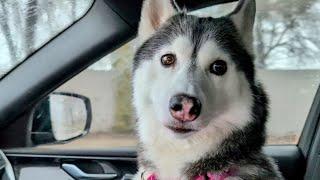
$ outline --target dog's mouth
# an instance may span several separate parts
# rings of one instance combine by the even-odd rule
[[[185,134],[196,131],[195,129],[186,128],[182,127],[168,126],[166,126],[166,127],[175,133],[180,134]]]

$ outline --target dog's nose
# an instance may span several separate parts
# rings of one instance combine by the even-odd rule
[[[201,110],[201,103],[199,99],[195,97],[190,96],[185,94],[180,94],[173,96],[170,100],[169,105],[170,103],[170,112],[173,118],[180,121],[186,122],[195,120],[200,114]]]

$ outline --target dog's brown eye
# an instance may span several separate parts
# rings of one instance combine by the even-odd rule
[[[217,60],[213,62],[210,66],[210,72],[216,75],[221,76],[225,74],[227,70],[227,63],[225,61],[221,60]]]
[[[176,59],[175,55],[171,54],[166,54],[162,56],[161,59],[161,63],[165,66],[167,67],[173,65],[175,63]]]

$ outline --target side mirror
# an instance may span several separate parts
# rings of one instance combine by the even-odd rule
[[[84,96],[72,93],[56,92],[51,94],[47,97],[38,103],[34,109],[31,116],[31,129],[29,141],[32,141],[27,143],[31,146],[43,144],[54,143],[63,143],[83,136],[88,133],[90,128],[92,117],[91,104],[89,98]]]

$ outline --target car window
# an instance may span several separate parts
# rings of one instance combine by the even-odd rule
[[[272,0],[258,0],[255,33],[256,64],[258,76],[265,86],[270,98],[270,115],[267,127],[268,133],[267,144],[296,144],[299,138],[320,80],[320,60],[316,57],[320,56],[320,17],[320,0],[307,1],[295,0],[290,1]],[[134,130],[136,118],[131,103],[131,66],[135,48],[135,41],[133,40],[105,57],[60,87],[55,92],[62,93],[66,92],[79,94],[90,99],[92,107],[92,122],[90,131],[86,136],[62,145],[48,145],[44,147],[79,148],[112,148],[136,146],[137,140]],[[234,8],[235,2],[224,5],[214,6],[198,10],[191,13],[202,16],[219,16],[229,12]]]
[[[320,31],[320,0],[306,1],[308,0],[292,0],[288,1],[274,0],[257,0],[257,10],[254,33],[255,37],[255,62],[257,69],[258,78],[263,82],[270,99],[270,116],[267,125],[268,136],[267,141],[268,144],[297,144],[320,81],[320,46],[320,39],[319,35]],[[225,5],[209,7],[194,12],[194,14],[204,16],[218,16],[229,12],[235,7],[236,3],[230,3]]]
[[[0,3],[0,78],[20,63],[27,57],[73,23],[84,15],[91,6],[94,0],[68,0],[62,1],[48,0],[44,1],[38,0],[1,0]]]

